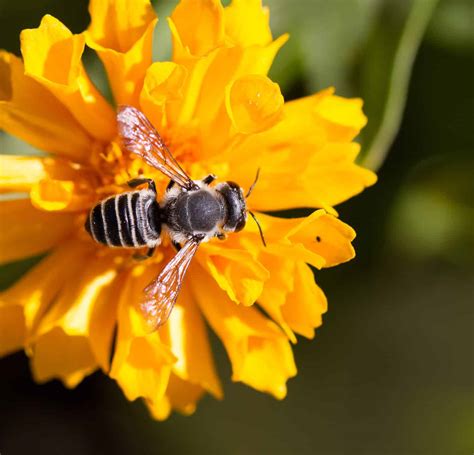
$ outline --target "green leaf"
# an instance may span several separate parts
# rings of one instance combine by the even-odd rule
[[[362,94],[365,101],[365,111],[369,119],[369,123],[363,134],[363,151],[359,159],[361,164],[376,171],[381,166],[394,140],[400,126],[406,101],[410,78],[417,51],[438,0],[406,0],[394,2],[387,1],[381,11],[381,16],[368,44],[362,74]]]

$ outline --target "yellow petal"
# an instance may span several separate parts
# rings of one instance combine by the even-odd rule
[[[226,100],[227,112],[232,121],[233,125],[238,132],[245,134],[251,134],[266,130],[275,125],[281,118],[282,111],[284,100],[281,94],[279,86],[266,77],[258,75],[248,75],[237,79],[228,89],[226,96]]]
[[[293,290],[294,283],[295,265],[294,260],[288,260],[284,257],[267,253],[263,251],[258,259],[263,263],[270,273],[270,278],[266,281],[262,292],[258,299],[258,303],[266,312],[283,330],[292,342],[296,344],[296,338],[285,318],[283,314],[282,309],[286,303],[288,294]]]
[[[90,152],[91,140],[85,131],[71,114],[47,89],[30,77],[25,75],[22,60],[9,53],[0,50],[0,128],[42,150],[71,158],[76,161],[85,161]]]
[[[28,157],[13,155],[0,155],[0,193],[15,192],[31,192],[30,196],[35,207],[45,210],[61,210],[70,211],[87,209],[96,201],[96,194],[92,191],[94,179],[88,171],[79,169],[69,161],[58,159],[34,157]]]
[[[262,151],[254,160],[248,160],[244,156],[238,167],[232,162],[229,167],[230,173],[226,178],[239,182],[244,188],[249,187],[257,169],[261,169],[259,181],[249,201],[252,210],[281,210],[299,207],[306,207],[327,208],[340,203],[359,193],[365,188],[374,184],[378,178],[374,173],[355,164],[354,159],[359,150],[359,145],[354,143],[332,143],[321,147],[319,151],[312,154],[306,151],[312,147],[297,146],[277,148],[273,149],[257,148]]]
[[[32,204],[37,208],[47,211],[57,211],[72,212],[83,211],[91,207],[96,200],[96,195],[89,185],[84,182],[80,182],[75,180],[60,180],[47,178],[39,181],[33,186],[30,195]]]
[[[87,32],[90,38],[104,48],[112,49],[121,53],[127,53],[143,36],[151,23],[155,21],[156,15],[149,0],[91,0],[89,4],[89,12],[92,19]]]
[[[358,154],[360,149],[360,145],[356,143],[329,143],[318,152],[311,157],[307,167],[301,175],[300,179],[303,183],[305,193],[312,196],[308,199],[311,206],[322,207],[336,205],[363,191],[367,187],[373,185],[377,180],[376,175],[371,171],[355,164],[355,158]]]
[[[58,377],[69,387],[74,387],[87,375],[96,369],[99,365],[106,370],[108,366],[108,361],[116,315],[116,304],[121,284],[120,280],[114,281],[118,273],[116,264],[111,256],[96,258],[92,255],[84,266],[81,274],[64,287],[58,299],[40,323],[34,337],[32,353],[32,370],[36,380],[42,382]]]
[[[146,69],[151,65],[152,57],[152,43],[153,33],[157,20],[152,6],[148,0],[91,0],[89,10],[92,20],[86,35],[87,44],[96,51],[103,62],[107,72],[116,104],[137,104],[140,91],[142,87]]]
[[[177,302],[167,323],[160,330],[160,335],[164,343],[168,345],[177,360],[173,365],[173,373],[183,381],[196,385],[201,389],[206,390],[218,398],[222,398],[222,389],[215,369],[205,325],[200,312],[192,296],[189,286],[186,282],[181,291]],[[167,395],[170,387],[168,386]]]
[[[226,178],[236,181],[244,187],[249,187],[257,168],[261,169],[259,182],[249,202],[253,210],[280,210],[297,207],[314,207],[327,208],[346,200],[376,182],[376,176],[370,171],[362,168],[353,163],[360,147],[348,141],[354,136],[354,127],[343,125],[337,125],[322,118],[317,112],[325,110],[319,106],[333,104],[332,98],[337,98],[337,104],[342,106],[341,110],[355,110],[354,116],[364,118],[360,108],[360,103],[332,96],[332,90],[327,90],[310,97],[284,104],[282,121],[270,129],[259,134],[248,136],[235,147],[230,147],[220,159],[229,160],[229,174]],[[335,135],[334,129],[339,129],[339,135]],[[259,150],[257,157],[254,150]],[[360,119],[358,127],[363,123]],[[349,107],[344,108],[346,102]]]
[[[240,303],[246,306],[252,305],[259,297],[262,292],[264,286],[264,282],[269,278],[269,273],[261,263],[247,251],[234,249],[223,248],[218,246],[203,245],[203,253],[200,257],[200,261],[216,281],[220,288],[227,292],[230,299],[236,303]]]
[[[231,360],[233,372],[232,377],[233,381],[241,381],[257,390],[270,393],[280,400],[286,396],[286,380],[295,375],[296,371],[291,348],[286,337],[275,324],[266,318],[253,307],[238,306],[231,302],[225,293],[219,289],[208,274],[198,266],[194,266],[191,272],[192,290],[206,318],[210,325],[222,341]]]
[[[156,128],[160,129],[167,124],[167,108],[170,104],[182,99],[182,91],[187,75],[187,71],[185,67],[171,62],[156,62],[149,67],[147,71],[143,88],[140,97],[140,104],[143,111],[147,116]]]
[[[177,124],[184,125],[197,124],[199,128],[198,132],[206,146],[202,153],[201,159],[214,154],[222,154],[223,144],[229,140],[229,133],[231,122],[226,112],[225,95],[227,86],[239,77],[250,74],[257,75],[266,75],[276,54],[288,37],[283,36],[277,40],[265,46],[237,47],[218,47],[204,56],[197,58],[184,57],[180,58],[175,56],[175,61],[186,68],[188,75],[182,90],[182,101],[175,104],[169,116],[171,124]]]
[[[233,0],[231,5],[224,9],[225,29],[226,37],[231,43],[245,47],[253,45],[266,45],[272,40],[272,36],[269,21],[269,12],[268,8],[262,6],[261,0]]]
[[[174,61],[176,56],[184,50],[192,55],[201,56],[207,53],[224,42],[224,20],[223,16],[224,12],[220,0],[181,0],[171,16],[170,22],[175,31],[173,42]]]
[[[315,107],[315,114],[327,122],[325,125],[329,141],[339,141],[337,142],[351,141],[367,123],[367,119],[362,111],[362,107],[363,103],[361,99],[348,99],[337,96],[330,96],[323,99]]]
[[[318,268],[335,266],[340,263],[345,262],[353,258],[355,254],[351,242],[355,236],[354,230],[349,226],[323,210],[319,210],[304,218],[284,219],[258,213],[258,217],[268,245],[266,252],[297,261],[304,261]],[[248,234],[253,233],[255,245],[258,245],[259,237],[257,227],[252,224],[248,224],[245,229]]]
[[[10,288],[0,293],[0,302],[5,305],[14,306],[21,309],[22,314],[24,314],[24,328],[21,332],[30,335],[45,312],[64,286],[68,286],[70,282],[74,283],[76,275],[83,269],[84,265],[90,257],[92,252],[91,245],[76,241],[68,241],[54,249],[52,253],[25,274]]]
[[[116,125],[114,112],[97,90],[87,76],[81,62],[85,39],[83,35],[74,35],[59,21],[51,16],[47,15],[42,20],[39,28],[23,30],[21,34],[21,48],[24,61],[26,74],[34,78],[59,99],[70,111],[77,120],[91,135],[100,140],[108,142],[115,136]]]
[[[125,286],[121,294],[119,305],[117,342],[110,373],[110,377],[116,380],[129,400],[133,400],[140,397],[153,401],[158,401],[164,396],[173,364],[175,359],[169,348],[161,340],[157,331],[150,333],[143,316],[138,307],[138,303],[141,299],[144,287],[159,273],[160,267],[148,266],[145,271],[142,267],[136,267],[126,280]]]
[[[44,166],[44,162],[42,158],[34,157],[25,157],[13,155],[0,155],[0,193],[9,192],[26,192],[30,191],[31,187],[47,175]]]
[[[0,297],[0,357],[14,352],[22,347],[25,339],[25,323],[24,319],[23,308],[19,305],[10,304],[5,302]]]
[[[167,389],[166,394],[162,399],[154,402],[149,400],[146,403],[152,417],[161,421],[169,417],[170,413],[174,409],[185,415],[190,415],[194,413],[197,401],[201,398],[204,393],[204,389],[202,387],[186,381],[180,378],[176,374],[171,374]]]
[[[87,341],[84,337],[68,336],[62,331],[60,327],[56,327],[41,337],[33,352],[33,358],[31,362],[31,367],[34,379],[40,383],[56,378],[60,379],[66,387],[73,388],[79,384],[85,376],[92,373],[97,368],[97,364],[93,356]]]
[[[29,200],[8,200],[0,202],[0,263],[4,263],[41,253],[46,251],[67,237],[71,232],[74,226],[74,222],[75,218],[73,214],[53,213],[48,213],[35,209]]]
[[[288,233],[287,238],[293,245],[301,244],[308,250],[324,258],[324,267],[331,267],[352,259],[355,255],[351,242],[355,237],[355,233],[353,229],[333,216],[325,213],[314,212],[314,213],[302,221]]]
[[[295,268],[294,288],[287,296],[284,305],[281,307],[282,315],[285,321],[295,332],[308,338],[314,338],[314,329],[318,327],[322,324],[322,316],[327,310],[327,300],[324,294],[319,287],[315,284],[313,273],[307,265],[301,262],[297,262]]]

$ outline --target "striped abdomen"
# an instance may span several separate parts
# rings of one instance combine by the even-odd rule
[[[151,248],[159,243],[161,230],[160,215],[160,208],[156,200],[156,194],[150,190],[141,190],[120,194],[109,198],[102,201],[91,210],[85,224],[86,229],[95,241],[113,247],[120,247],[135,248],[147,246]]]

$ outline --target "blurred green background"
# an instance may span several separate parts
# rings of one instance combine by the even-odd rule
[[[191,418],[175,414],[162,424],[151,420],[142,403],[128,403],[114,382],[97,372],[71,392],[55,381],[39,387],[32,382],[26,357],[20,353],[0,360],[0,454],[5,455],[30,453],[73,454],[133,453],[142,454],[381,454],[468,454],[474,451],[473,347],[474,243],[473,215],[474,41],[472,0],[265,0],[270,7],[274,36],[289,30],[292,38],[276,60],[271,76],[280,83],[286,99],[292,99],[334,84],[341,95],[364,97],[369,124],[361,138],[363,149],[360,162],[378,170],[380,183],[338,208],[342,219],[357,229],[357,258],[346,265],[316,273],[319,282],[329,298],[329,311],[313,342],[300,339],[294,350],[300,374],[289,382],[289,395],[282,403],[229,380],[230,370],[225,352],[215,339],[214,346],[226,394],[223,403],[206,397]],[[89,21],[86,0],[0,0],[0,47],[19,54],[18,34],[23,28],[36,27],[43,15],[50,12],[76,33],[85,29]],[[155,38],[155,58],[164,60],[170,52],[169,36],[164,19],[176,1],[153,2],[161,19]],[[0,268],[0,284],[4,289],[34,263],[34,259]],[[30,147],[0,132],[0,152],[34,152]],[[89,52],[84,58],[98,86],[106,87],[99,61]]]

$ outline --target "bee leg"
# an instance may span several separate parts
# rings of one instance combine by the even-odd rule
[[[170,182],[168,184],[166,188],[166,192],[168,192],[175,184],[176,183],[172,180],[170,180]]]
[[[181,246],[179,242],[173,241],[172,242],[173,247],[177,250],[175,251],[179,252],[180,251],[182,247]]]
[[[209,185],[211,183],[218,178],[217,177],[217,176],[213,174],[209,174],[209,175],[205,177],[202,181],[205,185]]]
[[[150,247],[145,254],[143,254],[137,253],[132,256],[134,260],[138,261],[142,261],[150,258],[154,253],[156,247]]]
[[[145,260],[149,258],[149,256],[148,255],[144,255],[139,253],[135,253],[132,257],[134,260],[140,262]]]
[[[148,184],[148,189],[151,189],[155,194],[156,192],[155,182],[151,179],[145,178],[136,178],[127,182],[130,187],[134,188],[145,183]]]
[[[224,240],[226,239],[226,235],[223,233],[218,233],[214,236],[216,237],[220,240]]]

